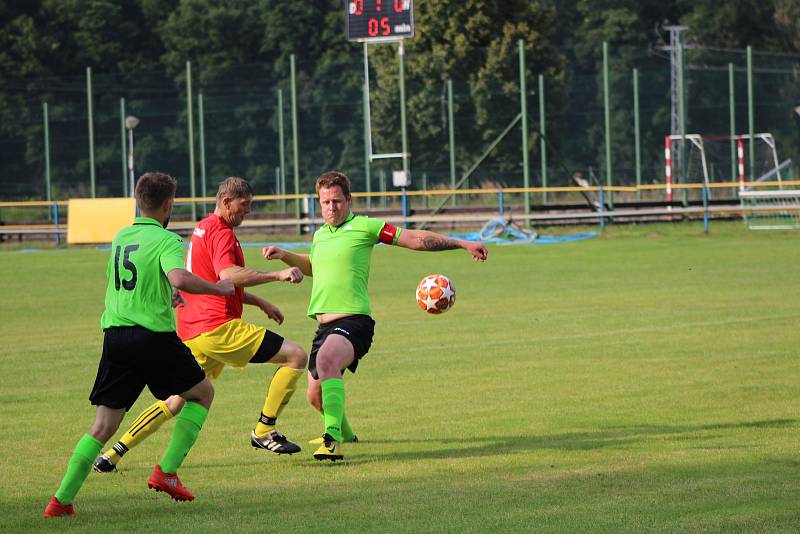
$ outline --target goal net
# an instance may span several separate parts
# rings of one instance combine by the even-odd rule
[[[800,229],[800,189],[793,189],[776,189],[744,190],[739,193],[744,220],[750,230],[760,230]]]
[[[672,200],[675,184],[713,184],[738,183],[738,190],[743,191],[757,187],[760,182],[773,181],[779,183],[783,180],[782,174],[791,168],[791,160],[780,164],[773,136],[769,133],[761,133],[752,135],[752,150],[750,135],[718,136],[704,136],[699,134],[671,135],[665,137],[665,151],[667,200]],[[718,191],[717,196],[735,198],[735,188],[713,188]]]

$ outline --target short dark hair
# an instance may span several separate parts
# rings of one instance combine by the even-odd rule
[[[159,209],[166,201],[175,197],[177,186],[177,180],[168,174],[157,172],[149,172],[140,176],[135,187],[135,196],[137,204],[140,210],[149,212]]]
[[[228,177],[219,184],[218,191],[216,195],[216,201],[220,202],[223,197],[226,196],[232,199],[253,196],[253,192],[252,188],[248,182],[242,178],[238,177]]]
[[[347,199],[351,198],[350,185],[350,180],[345,174],[338,171],[330,171],[322,174],[317,178],[316,185],[316,191],[318,194],[321,188],[330,188],[338,185]]]

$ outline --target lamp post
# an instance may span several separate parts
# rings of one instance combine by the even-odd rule
[[[130,185],[130,191],[132,198],[134,195],[135,182],[134,163],[133,133],[133,129],[136,128],[140,121],[137,117],[131,115],[125,118],[125,125],[128,130],[129,151],[128,152],[128,165]]]

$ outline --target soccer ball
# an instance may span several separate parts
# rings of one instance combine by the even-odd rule
[[[418,306],[424,311],[431,314],[441,314],[452,308],[455,302],[456,292],[455,288],[451,280],[446,276],[439,274],[433,274],[427,276],[421,280],[416,289],[415,294]]]

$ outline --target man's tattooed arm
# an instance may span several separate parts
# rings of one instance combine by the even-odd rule
[[[452,250],[461,248],[460,244],[456,241],[452,239],[437,235],[420,235],[416,237],[417,242],[421,245],[419,250],[434,251]]]
[[[408,249],[420,251],[442,251],[460,249],[464,249],[472,256],[474,260],[482,262],[486,260],[488,252],[485,246],[481,242],[466,241],[450,238],[430,231],[405,229],[401,231],[397,239],[396,245]]]

